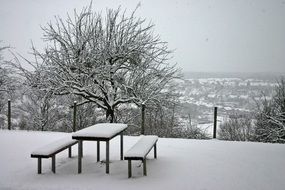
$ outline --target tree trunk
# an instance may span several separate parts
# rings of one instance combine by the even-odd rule
[[[112,109],[107,109],[106,112],[106,120],[110,122],[110,123],[114,123],[114,110]]]
[[[144,135],[145,135],[145,104],[142,104],[141,107],[141,118],[142,116],[141,121],[141,134]]]

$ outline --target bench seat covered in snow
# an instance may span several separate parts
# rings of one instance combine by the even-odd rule
[[[63,138],[51,143],[44,146],[32,152],[31,155],[32,158],[38,158],[38,174],[42,174],[41,173],[42,158],[52,158],[52,172],[55,173],[55,155],[60,152],[68,148],[69,150],[68,154],[70,158],[72,153],[71,151],[71,147],[76,144],[78,143],[78,141],[73,139],[70,137],[65,137],[67,138]]]
[[[130,178],[132,175],[132,168],[131,161],[134,160],[141,160],[143,163],[143,173],[146,177],[147,173],[146,166],[146,157],[147,155],[151,150],[154,146],[154,158],[157,158],[157,151],[156,144],[158,140],[158,136],[149,135],[147,136],[142,136],[137,143],[126,152],[124,158],[126,160],[128,160],[128,177]]]

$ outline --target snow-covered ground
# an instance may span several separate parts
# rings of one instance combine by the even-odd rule
[[[148,189],[165,190],[171,189],[212,190],[282,190],[285,186],[285,145],[279,144],[248,143],[244,142],[230,142],[215,140],[198,140],[172,139],[160,138],[158,142],[158,160],[153,160],[153,152],[150,152],[147,162],[148,176],[142,176],[142,168],[140,162],[134,162],[133,167],[133,178],[127,179],[127,161],[119,161],[119,137],[112,140],[110,144],[111,156],[110,174],[105,174],[105,167],[104,163],[96,163],[96,142],[84,142],[83,173],[77,175],[77,145],[73,147],[74,158],[67,158],[67,151],[58,154],[56,166],[57,173],[53,174],[50,169],[51,165],[50,159],[43,159],[43,174],[37,175],[37,160],[30,157],[30,153],[37,148],[47,143],[52,142],[60,138],[69,135],[65,133],[17,131],[10,131],[0,130],[0,190],[44,190],[51,189],[64,190],[87,189],[117,190],[138,189],[144,190]],[[140,137],[125,137],[124,140],[125,151],[131,147]],[[101,143],[101,158],[104,159],[105,154],[104,143]]]

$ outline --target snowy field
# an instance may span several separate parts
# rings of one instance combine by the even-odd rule
[[[158,142],[158,159],[154,161],[152,150],[148,156],[147,164],[148,176],[142,176],[142,167],[140,162],[134,162],[133,167],[133,178],[127,179],[127,161],[119,161],[119,138],[113,139],[110,144],[110,157],[111,161],[110,170],[110,174],[105,174],[105,167],[104,163],[96,162],[96,142],[84,142],[83,173],[77,175],[77,145],[73,147],[74,158],[67,158],[67,151],[62,152],[57,155],[56,169],[57,173],[53,174],[50,169],[51,165],[51,159],[43,159],[43,174],[37,175],[37,159],[30,158],[30,153],[37,148],[47,143],[52,142],[60,138],[69,135],[65,133],[41,132],[13,131],[0,130],[0,190],[60,190],[93,189],[110,190],[108,189],[125,190],[131,189],[142,190],[152,189],[161,190],[182,190],[186,189],[193,190],[282,190],[285,186],[285,145],[277,144],[248,143],[242,142],[229,142],[214,140],[200,140],[170,139],[160,138]],[[128,149],[137,141],[139,137],[124,137],[125,152]],[[105,143],[101,143],[101,157],[103,160],[105,156],[104,147]]]

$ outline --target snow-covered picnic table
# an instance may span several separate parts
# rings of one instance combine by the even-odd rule
[[[123,131],[128,127],[127,124],[115,123],[103,123],[99,124],[94,125],[78,131],[73,134],[71,138],[78,140],[78,173],[81,173],[82,167],[82,158],[83,150],[82,152],[83,141],[97,141],[97,161],[100,161],[100,141],[105,141],[106,143],[106,173],[109,173],[109,155],[110,150],[109,143],[110,140],[118,135],[120,135],[120,159],[123,160]]]

